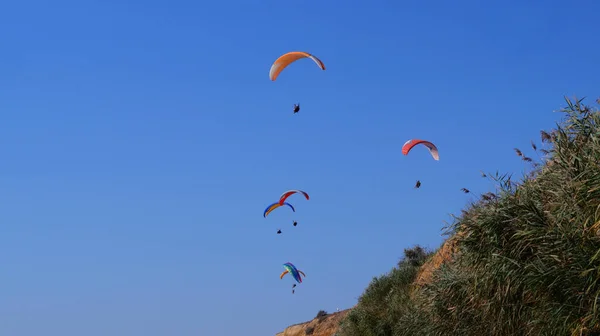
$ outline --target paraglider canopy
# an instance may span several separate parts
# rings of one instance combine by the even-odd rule
[[[309,58],[313,60],[322,70],[325,70],[325,66],[323,62],[315,56],[309,53],[305,52],[293,51],[295,52],[289,52],[279,57],[271,66],[269,74],[269,78],[273,81],[275,81],[281,72],[288,66],[292,63],[300,59],[305,58]]]
[[[271,204],[264,210],[263,217],[267,218],[266,217],[267,215],[277,208],[283,205],[287,205],[288,206],[295,212],[295,208],[290,204],[286,202],[281,205],[280,204],[279,202],[274,202],[276,203]]]
[[[289,272],[298,283],[302,283],[302,278],[300,274],[305,277],[307,276],[301,271],[296,268],[292,263],[288,262],[284,264],[283,265],[286,270],[280,274],[280,279],[282,279]]]
[[[301,190],[289,190],[285,192],[280,196],[279,204],[282,205],[283,205],[286,199],[292,195],[296,193],[300,193],[308,200],[310,199],[308,194],[305,192]]]
[[[439,160],[439,155],[437,147],[432,143],[428,141],[424,140],[416,139],[411,139],[407,141],[403,144],[402,150],[402,154],[407,156],[409,152],[417,145],[421,144],[427,147],[432,157],[437,161]]]

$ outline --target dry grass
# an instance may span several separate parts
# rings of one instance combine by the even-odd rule
[[[450,262],[457,251],[457,239],[455,235],[445,241],[438,251],[427,261],[420,268],[416,278],[415,283],[417,286],[421,286],[431,282],[434,272],[440,268],[442,264]]]
[[[340,323],[350,311],[349,309],[338,312],[329,314],[322,319],[316,318],[310,321],[303,323],[294,325],[287,328],[282,332],[277,334],[276,336],[305,336],[307,328],[314,328],[311,336],[333,336],[338,330]]]

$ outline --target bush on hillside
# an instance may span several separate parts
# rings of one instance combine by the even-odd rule
[[[320,310],[317,314],[315,318],[318,319],[319,322],[321,322],[325,319],[327,318],[328,313],[324,310]]]
[[[398,266],[401,266],[402,263],[407,262],[413,266],[417,266],[421,265],[428,256],[428,252],[421,246],[417,245],[417,246],[408,249],[404,249],[404,253],[405,257],[399,262]]]
[[[317,314],[315,318],[317,318],[328,315],[328,313],[324,310],[320,310]]]
[[[391,335],[396,317],[402,315],[410,310],[409,291],[420,267],[431,254],[418,245],[412,248],[404,250],[405,256],[392,271],[379,277],[374,277],[364,294],[360,297],[358,305],[350,312],[342,323],[340,329],[340,335],[349,336],[368,336]]]
[[[434,271],[430,280],[420,287],[410,286],[418,267],[402,262],[387,275],[374,279],[360,298],[357,306],[342,323],[340,334],[345,336],[432,335],[600,335],[600,114],[578,101],[567,100],[567,107],[562,110],[566,117],[555,129],[542,133],[542,144],[531,146],[541,159],[536,162],[519,150],[514,150],[530,169],[518,184],[508,175],[494,175],[498,191],[482,195],[481,199],[464,210],[451,227],[457,248],[453,258]]]

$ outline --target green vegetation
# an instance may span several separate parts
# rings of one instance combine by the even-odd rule
[[[448,228],[449,239],[444,246],[453,245],[452,252],[445,257],[447,250],[433,255],[418,247],[405,251],[405,258],[390,273],[374,279],[359,299],[359,303],[341,324],[339,336],[435,335],[600,335],[600,112],[566,98],[568,106],[562,110],[566,117],[552,131],[542,132],[540,147],[531,144],[539,159],[534,161],[515,148],[516,153],[527,165],[528,171],[518,184],[508,175],[490,177],[496,181],[497,191],[486,194],[462,212]],[[428,276],[425,281],[417,281],[431,264]]]

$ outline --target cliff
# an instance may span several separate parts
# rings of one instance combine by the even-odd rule
[[[303,336],[307,335],[318,336],[332,336],[336,335],[340,323],[350,310],[350,309],[325,315],[314,319],[310,321],[290,326],[283,331],[274,336]]]

